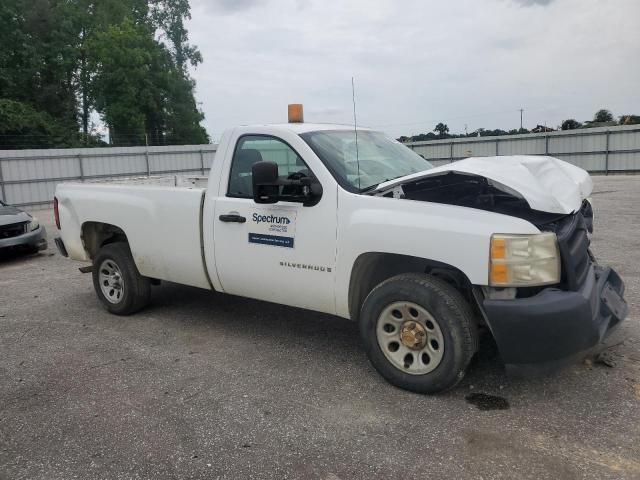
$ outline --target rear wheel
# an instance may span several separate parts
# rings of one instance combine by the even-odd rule
[[[368,356],[374,367],[387,381],[401,388],[421,393],[435,393],[452,388],[463,378],[467,366],[477,349],[478,337],[474,316],[470,306],[460,292],[442,280],[428,275],[412,274],[401,274],[378,285],[366,298],[361,311],[360,332]]]
[[[128,244],[121,242],[106,245],[100,249],[94,260],[94,267],[92,272],[94,287],[99,298],[109,312],[119,315],[129,315],[143,308],[149,303],[150,295],[150,280],[140,275],[134,262]]]

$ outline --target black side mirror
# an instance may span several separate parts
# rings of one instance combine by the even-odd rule
[[[278,166],[276,162],[261,161],[253,164],[252,169],[253,198],[255,203],[264,204],[271,204],[283,201],[299,202],[306,206],[312,206],[316,204],[320,201],[323,192],[321,184],[313,177],[304,176],[300,178],[280,178],[278,175]]]
[[[267,204],[277,203],[279,199],[278,165],[274,162],[264,161],[256,162],[252,167],[252,173],[253,195],[254,202],[258,203]]]
[[[323,191],[322,186],[317,179],[313,178],[311,180],[306,188],[306,194],[303,200],[303,206],[314,206],[319,202],[322,197]]]

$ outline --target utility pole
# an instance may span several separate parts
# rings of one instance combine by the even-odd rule
[[[523,128],[523,113],[524,109],[522,107],[520,110],[519,108],[520,114],[520,130],[524,129]]]

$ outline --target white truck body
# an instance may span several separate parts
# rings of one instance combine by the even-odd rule
[[[76,183],[60,184],[55,192],[59,205],[62,238],[72,259],[90,261],[82,242],[81,227],[87,222],[101,222],[118,226],[126,233],[136,265],[142,275],[163,280],[349,317],[348,295],[350,278],[355,261],[360,255],[371,252],[394,253],[435,260],[459,268],[474,285],[488,285],[487,256],[492,233],[530,234],[540,231],[530,223],[519,218],[452,205],[418,202],[394,201],[384,197],[354,194],[341,189],[316,155],[297,134],[304,131],[345,128],[333,125],[285,124],[286,125],[238,127],[224,134],[211,168],[207,188],[163,186],[128,180],[86,184]],[[273,135],[286,141],[300,154],[323,185],[323,200],[315,207],[303,207],[300,203],[283,202],[273,205],[257,205],[252,200],[226,197],[233,148],[239,137],[247,134]],[[256,223],[250,220],[243,224],[226,224],[216,221],[218,215],[236,212],[251,220],[255,212],[294,219],[289,229],[295,229],[295,248],[283,248],[247,243],[247,234]],[[526,187],[525,191],[534,200],[558,209],[557,200],[541,193],[538,186],[530,186],[530,170],[516,167],[509,183]],[[557,189],[570,192],[574,196],[559,206],[563,210],[580,203],[591,191],[576,193],[577,184],[565,175]],[[500,165],[490,171],[505,184]],[[486,174],[489,169],[483,159],[471,159],[483,162],[477,173]],[[500,161],[521,162],[519,157],[500,157]],[[323,268],[316,270],[298,268],[297,264]],[[395,185],[398,181],[380,185],[380,189]],[[156,183],[167,183],[167,179],[159,178]]]
[[[114,228],[125,236],[135,265],[141,276],[357,319],[362,304],[371,289],[381,281],[401,272],[448,269],[466,285],[469,300],[496,338],[507,363],[532,363],[574,353],[602,338],[609,325],[625,317],[622,307],[604,321],[595,311],[604,285],[594,286],[599,274],[587,255],[586,233],[578,245],[582,261],[570,263],[560,238],[563,223],[580,221],[593,185],[586,171],[551,157],[527,156],[471,158],[433,169],[426,161],[423,169],[363,189],[347,186],[307,134],[325,133],[338,135],[355,134],[352,126],[297,123],[278,125],[242,126],[224,133],[204,188],[205,179],[168,177],[89,183],[62,183],[55,189],[62,248],[72,259],[91,262],[100,246],[99,228]],[[233,169],[243,161],[242,143],[263,139],[277,140],[302,161],[322,188],[318,202],[308,207],[299,200],[265,204],[252,197],[241,197],[231,190],[231,181],[247,182]],[[491,288],[490,281],[490,253],[493,235],[527,236],[539,234],[547,225],[557,230],[562,260],[563,276],[552,289]],[[512,322],[505,325],[497,308],[533,308],[528,302],[545,301],[562,289],[590,310],[581,313],[581,322],[588,323],[589,337],[550,353],[540,337],[536,350],[522,355],[512,349]],[[580,264],[580,286],[563,286],[575,265]],[[373,172],[379,165],[358,154],[357,139],[355,158]],[[366,178],[357,162],[357,174],[345,173],[345,178]],[[620,299],[624,288],[616,275]],[[357,129],[363,139],[372,131]],[[559,319],[568,314],[555,306]],[[510,311],[506,317],[520,318],[521,314]],[[465,192],[475,187],[479,193],[468,196]],[[517,326],[530,338],[528,327]],[[549,318],[549,328],[554,329],[555,319]],[[262,151],[263,161],[272,154]],[[376,263],[371,258],[383,258],[387,260]]]

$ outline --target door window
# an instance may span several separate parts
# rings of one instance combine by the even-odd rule
[[[277,163],[279,176],[293,179],[297,179],[307,176],[311,176],[311,172],[300,156],[285,142],[274,137],[258,135],[247,135],[240,138],[237,144],[232,161],[227,196],[241,198],[253,198],[252,179],[252,165],[260,161],[271,161]]]

